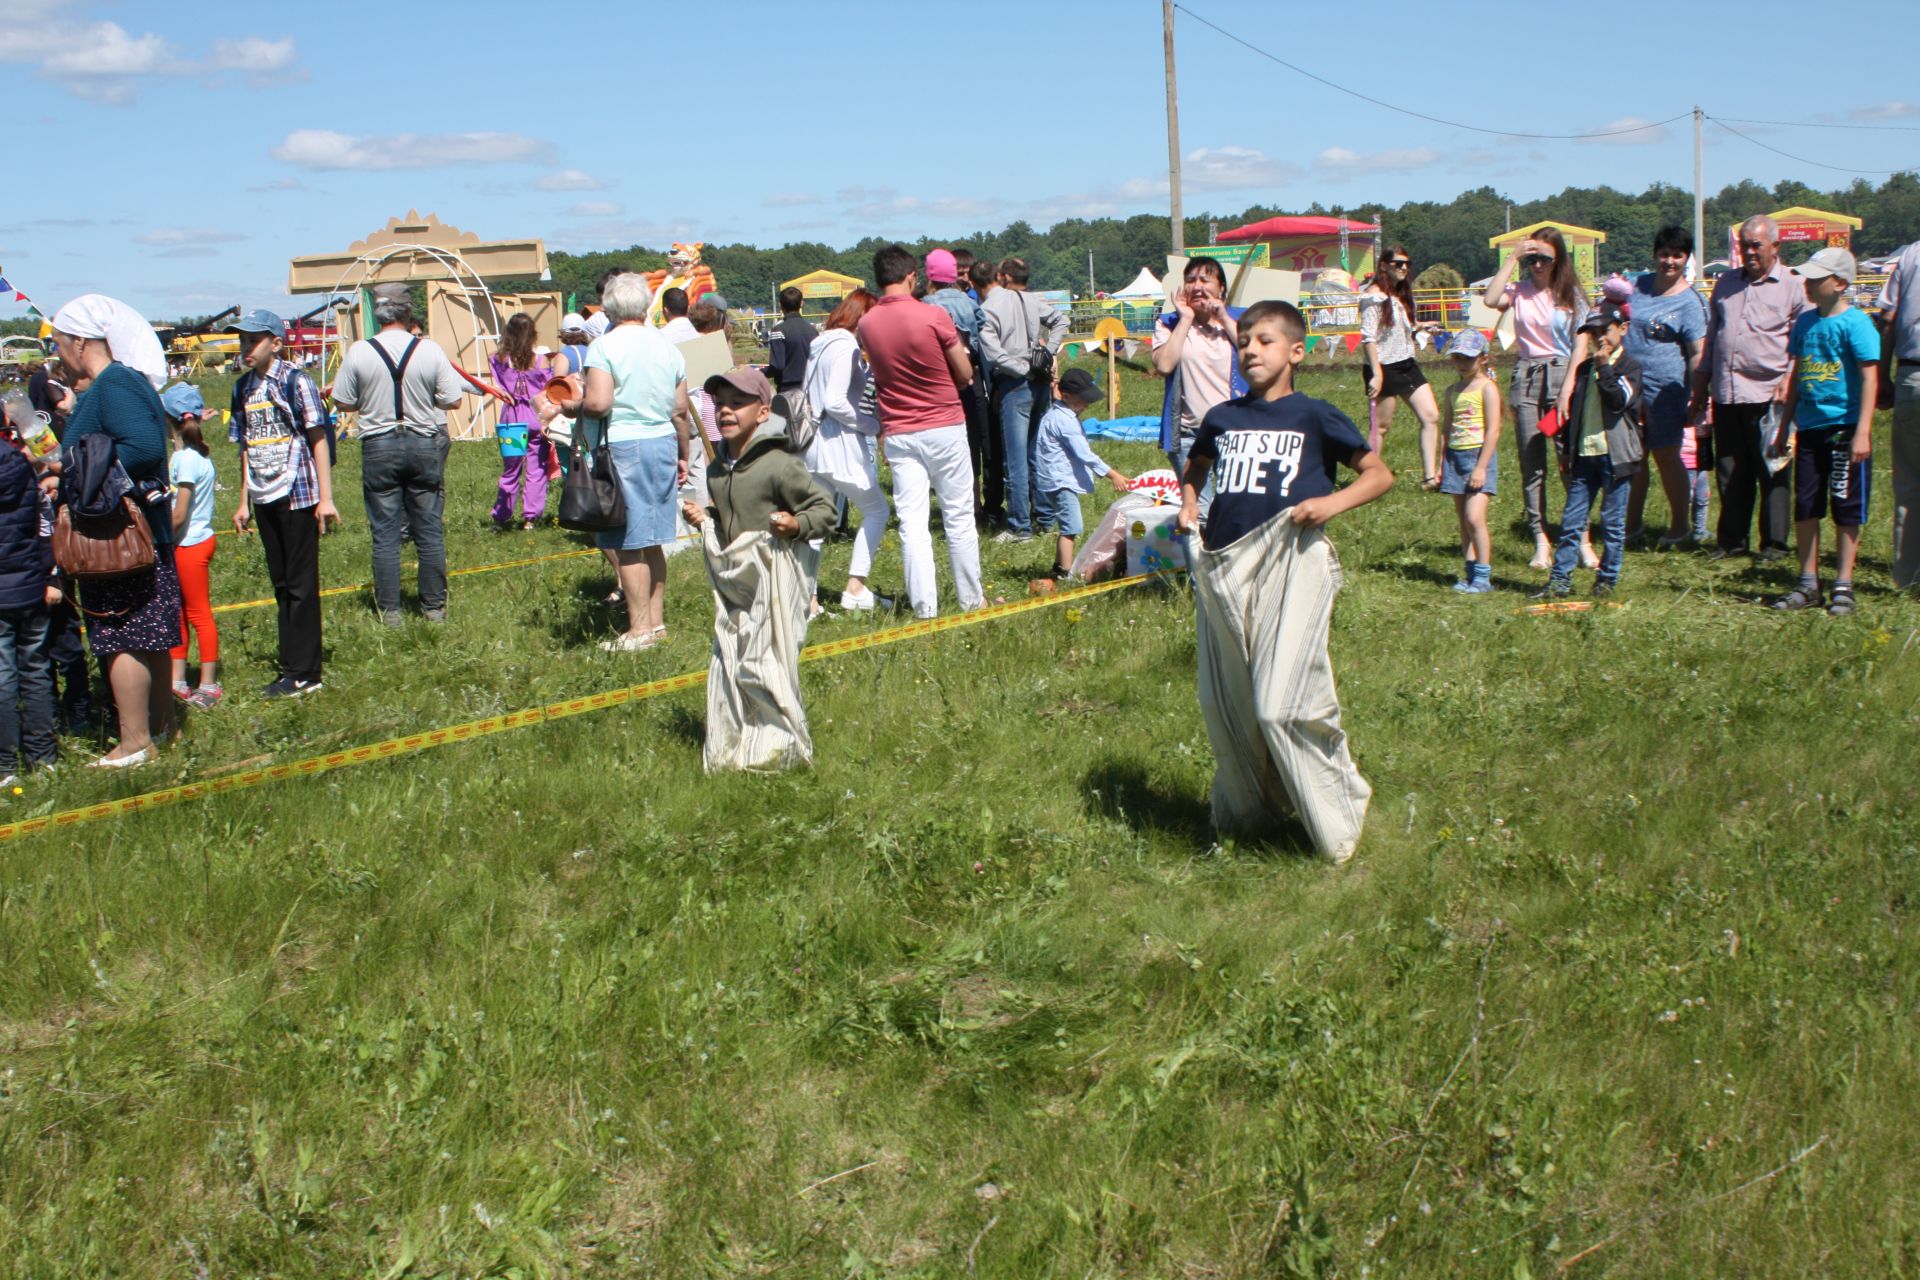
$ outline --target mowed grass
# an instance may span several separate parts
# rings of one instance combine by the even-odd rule
[[[1460,599],[1451,502],[1417,492],[1412,421],[1403,413],[1387,452],[1403,483],[1332,530],[1348,575],[1331,642],[1354,753],[1376,792],[1360,854],[1339,871],[1307,858],[1297,831],[1263,844],[1216,844],[1206,821],[1211,755],[1195,703],[1192,608],[1181,588],[1149,587],[804,667],[817,767],[787,776],[702,776],[698,690],[366,767],[0,844],[0,1251],[6,1276],[1506,1276],[1899,1275],[1920,1268],[1915,1095],[1916,712],[1920,707],[1920,608],[1889,588],[1886,450],[1856,617],[1776,616],[1752,603],[1789,575],[1653,551],[1629,554],[1622,608],[1525,617],[1517,465],[1496,503],[1496,596]],[[273,658],[272,610],[222,615],[230,695],[152,769],[104,780],[70,767],[5,802],[16,817],[703,667],[711,605],[697,561],[671,561],[668,646],[645,655],[605,655],[607,571],[591,557],[456,580],[451,625],[381,629],[362,598],[329,599],[327,691],[291,706],[258,703]],[[493,450],[455,447],[449,524],[455,566],[571,549],[569,535],[488,533]],[[368,550],[349,444],[340,487],[350,526],[323,546],[326,583],[365,582]],[[267,594],[257,544],[224,538],[214,570],[220,600]],[[1052,550],[986,547],[990,592],[1017,598]],[[1314,367],[1304,386],[1364,417],[1356,372]],[[1151,447],[1095,445],[1128,472],[1157,465]],[[901,594],[897,539],[890,534],[875,586]],[[1158,384],[1126,374],[1127,408],[1145,412]],[[815,640],[898,620],[818,623]],[[824,584],[838,588],[846,543],[830,546]]]

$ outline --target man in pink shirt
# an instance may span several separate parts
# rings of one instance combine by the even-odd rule
[[[974,514],[974,481],[959,388],[972,383],[972,363],[950,315],[943,308],[924,306],[913,297],[917,276],[917,258],[903,247],[894,244],[874,254],[874,275],[883,295],[861,320],[857,332],[873,373],[885,455],[893,474],[895,507],[900,523],[907,593],[917,617],[932,618],[937,612],[937,583],[930,531],[930,493],[939,499],[956,593],[963,611],[984,604]]]

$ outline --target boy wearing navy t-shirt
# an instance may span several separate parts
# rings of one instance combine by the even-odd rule
[[[1341,582],[1339,566],[1322,528],[1329,519],[1385,494],[1394,477],[1351,420],[1336,407],[1294,391],[1294,370],[1305,358],[1305,320],[1297,308],[1277,301],[1250,306],[1237,323],[1238,362],[1250,393],[1215,406],[1202,420],[1181,479],[1180,532],[1199,529],[1199,495],[1211,475],[1214,495],[1198,548],[1188,548],[1198,610],[1199,696],[1217,763],[1211,803],[1216,828],[1266,832],[1297,816],[1322,856],[1343,863],[1356,847],[1371,791],[1349,756],[1326,649],[1332,606]],[[1358,474],[1344,489],[1333,484],[1342,463]]]
[[[1249,393],[1209,410],[1195,438],[1182,482],[1181,528],[1190,531],[1198,525],[1198,496],[1211,470],[1216,496],[1202,535],[1209,551],[1226,546],[1284,511],[1295,525],[1319,527],[1336,515],[1376,499],[1392,485],[1393,476],[1351,420],[1333,405],[1294,391],[1294,368],[1305,359],[1305,321],[1297,308],[1275,301],[1251,306],[1238,322],[1240,358]],[[1336,493],[1334,479],[1340,463],[1358,471],[1358,479]]]
[[[1855,258],[1845,249],[1827,247],[1792,272],[1802,277],[1811,307],[1795,321],[1787,345],[1792,364],[1780,431],[1796,430],[1795,485],[1796,540],[1801,570],[1796,588],[1772,603],[1776,610],[1793,611],[1822,605],[1818,576],[1821,519],[1830,511],[1836,528],[1836,579],[1827,609],[1831,615],[1845,615],[1854,612],[1853,574],[1861,528],[1867,519],[1871,477],[1871,426],[1877,391],[1880,338],[1871,321],[1850,306],[1845,296],[1856,275]]]

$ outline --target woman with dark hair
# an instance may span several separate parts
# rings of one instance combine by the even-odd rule
[[[1415,314],[1411,283],[1411,259],[1406,249],[1397,244],[1388,247],[1373,278],[1361,297],[1360,313],[1362,346],[1368,367],[1367,391],[1370,403],[1369,446],[1379,454],[1396,412],[1396,402],[1404,400],[1419,418],[1423,488],[1430,491],[1439,487],[1438,450],[1439,411],[1436,399],[1415,358]]]
[[[1228,286],[1224,268],[1216,259],[1197,255],[1186,262],[1182,286],[1172,300],[1173,314],[1162,316],[1152,335],[1153,368],[1166,380],[1161,419],[1160,445],[1176,474],[1184,474],[1188,453],[1207,411],[1247,390],[1237,360],[1237,312],[1225,303]],[[1199,499],[1203,518],[1211,504],[1211,483]]]
[[[525,312],[513,314],[504,327],[498,351],[489,359],[494,379],[511,399],[502,409],[497,434],[504,469],[491,517],[496,531],[505,531],[511,526],[516,497],[521,505],[523,529],[532,529],[544,515],[548,493],[547,441],[534,407],[535,398],[541,395],[553,374],[535,350],[536,325]]]
[[[860,320],[879,298],[861,287],[846,296],[828,318],[823,329],[810,346],[804,391],[818,420],[817,436],[804,455],[807,469],[819,487],[859,508],[861,519],[855,534],[846,587],[840,596],[843,610],[873,610],[876,599],[865,583],[889,519],[889,505],[877,474],[876,445],[880,424],[864,407],[869,377],[867,363],[855,337]]]
[[[1513,312],[1515,340],[1521,352],[1511,378],[1509,397],[1523,484],[1526,519],[1536,547],[1529,568],[1549,568],[1554,554],[1546,517],[1546,488],[1549,446],[1539,420],[1551,409],[1564,419],[1573,385],[1567,374],[1584,359],[1587,340],[1578,330],[1591,308],[1561,233],[1549,226],[1521,240],[1488,283],[1483,301],[1496,310]],[[1592,568],[1600,563],[1584,531],[1580,548],[1583,563]]]
[[[152,759],[156,744],[172,733],[174,718],[170,681],[170,651],[181,637],[181,600],[175,566],[172,502],[167,497],[170,428],[155,387],[165,379],[165,358],[150,326],[122,302],[95,294],[74,299],[53,316],[54,341],[62,363],[89,384],[84,394],[63,396],[59,405],[69,416],[63,443],[70,448],[90,434],[109,435],[149,525],[157,558],[153,567],[110,579],[91,579],[80,584],[80,605],[86,617],[88,643],[107,675],[119,720],[120,738],[115,748],[93,763],[95,767],[116,768],[139,766]]]
[[[1653,245],[1655,271],[1640,275],[1634,284],[1624,349],[1641,368],[1645,449],[1656,465],[1670,508],[1670,522],[1658,545],[1674,549],[1692,540],[1690,487],[1682,454],[1691,390],[1704,346],[1707,313],[1704,301],[1686,277],[1686,266],[1694,247],[1690,231],[1670,224],[1657,230]],[[1644,468],[1634,476],[1626,518],[1629,542],[1641,535],[1649,472]]]

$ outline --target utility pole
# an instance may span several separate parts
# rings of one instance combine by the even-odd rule
[[[1171,238],[1171,252],[1178,257],[1185,254],[1184,223],[1181,189],[1181,156],[1179,138],[1175,60],[1173,0],[1163,0],[1163,31],[1167,125],[1168,133]]]
[[[1088,251],[1089,295],[1097,294],[1097,288],[1094,275],[1094,257],[1093,250],[1089,247]]]
[[[1696,105],[1693,109],[1694,180],[1693,228],[1695,247],[1695,259],[1700,276],[1704,277],[1705,263],[1703,161],[1703,111]]]

